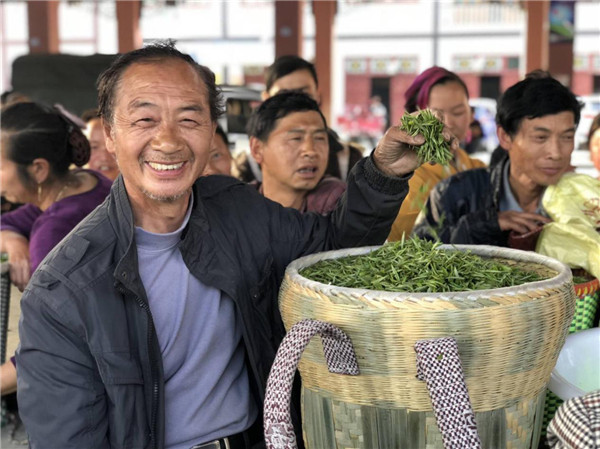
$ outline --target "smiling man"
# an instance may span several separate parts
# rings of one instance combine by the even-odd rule
[[[580,118],[581,106],[572,92],[547,74],[540,76],[539,71],[509,88],[499,100],[496,121],[500,144],[509,154],[502,162],[490,169],[476,169],[457,174],[439,183],[431,193],[424,212],[419,217],[414,232],[418,237],[437,238],[446,243],[467,244],[489,244],[501,246],[509,246],[509,234],[521,235],[536,231],[550,219],[543,215],[541,200],[546,187],[556,183],[565,172],[571,169],[570,159],[574,148],[574,134]]]
[[[287,265],[298,257],[323,250],[383,243],[408,188],[406,183],[418,163],[412,146],[424,143],[423,136],[411,137],[396,128],[390,129],[369,158],[360,161],[351,172],[346,195],[328,217],[284,207],[263,197],[252,187],[227,176],[202,176],[211,152],[217,118],[221,113],[221,100],[212,72],[169,44],[154,44],[120,56],[99,78],[99,102],[108,151],[115,155],[121,172],[106,201],[76,227],[39,266],[21,300],[20,347],[17,354],[19,409],[32,448],[74,449],[119,448],[185,449],[204,448],[256,449],[262,447],[261,412],[268,374],[284,330],[278,308],[277,294]],[[286,131],[319,147],[325,124],[318,112],[312,111]],[[297,167],[297,185],[310,184],[322,174],[322,168],[312,162]],[[296,432],[302,432],[295,414]]]
[[[264,196],[285,206],[294,208],[302,212],[312,211],[322,214],[327,214],[334,210],[346,187],[345,183],[334,177],[325,175],[328,159],[329,148],[326,121],[317,104],[310,96],[301,93],[290,92],[276,95],[268,99],[255,110],[248,124],[248,132],[252,156],[259,163],[263,176],[262,183],[253,183]]]

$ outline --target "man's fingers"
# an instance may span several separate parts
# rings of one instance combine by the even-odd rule
[[[552,221],[551,219],[542,215],[535,213],[521,212],[517,212],[518,216],[526,219],[533,222],[542,223],[548,223]]]
[[[513,222],[509,224],[509,230],[512,230],[518,233],[519,234],[524,234],[528,232],[528,228],[525,226],[517,222]]]
[[[459,142],[456,138],[451,132],[448,128],[444,127],[442,131],[442,135],[447,142],[448,142],[450,147],[453,152],[457,151],[459,147]]]
[[[513,211],[507,211],[499,213],[498,220],[499,225],[502,230],[513,230],[521,234],[537,230],[542,225],[551,221],[550,219],[539,214]]]
[[[440,122],[444,123],[444,113],[440,110],[434,109],[430,109],[430,110],[433,114]]]
[[[425,138],[422,135],[418,134],[416,136],[412,136],[404,131],[399,128],[401,127],[397,126],[391,128],[386,134],[395,141],[399,143],[403,143],[409,145],[421,145],[425,142]]]

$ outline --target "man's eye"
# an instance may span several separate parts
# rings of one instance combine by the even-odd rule
[[[188,128],[192,128],[198,126],[198,122],[195,120],[189,118],[185,118],[181,120],[182,127],[183,126]]]
[[[211,156],[212,159],[217,159],[221,158],[221,154],[219,153],[213,153]]]
[[[150,124],[154,122],[155,121],[151,118],[147,117],[143,118],[142,118],[135,121],[135,124],[142,125],[142,126]]]

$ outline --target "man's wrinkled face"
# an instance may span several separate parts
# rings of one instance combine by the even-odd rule
[[[151,207],[157,203],[164,202],[187,201],[187,196],[194,182],[201,174],[206,166],[211,148],[215,125],[211,120],[207,89],[196,70],[182,59],[170,58],[154,62],[134,63],[125,70],[117,87],[114,104],[113,122],[105,125],[106,144],[108,151],[116,156],[132,204]]]
[[[329,147],[326,127],[320,114],[315,111],[304,111],[292,113],[278,120],[274,129],[265,142],[258,141],[258,149],[253,151],[253,156],[261,166],[264,183],[291,192],[306,192],[314,189],[323,176],[327,165]]]
[[[280,78],[274,83],[266,94],[263,99],[264,100],[273,96],[283,91],[299,91],[306,94],[318,103],[320,102],[320,97],[316,83],[310,71],[306,69],[303,69],[292,72],[287,75]]]
[[[532,188],[551,185],[556,183],[564,173],[570,169],[571,154],[574,149],[574,136],[576,128],[573,112],[568,111],[532,119],[523,118],[519,130],[512,138],[500,128],[498,133],[502,147],[508,149],[511,165],[511,177],[518,179],[523,184],[529,184]]]

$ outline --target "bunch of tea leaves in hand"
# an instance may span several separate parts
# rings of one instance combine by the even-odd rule
[[[300,274],[309,279],[323,283],[343,287],[366,289],[393,292],[454,292],[501,288],[542,280],[540,275],[465,251],[438,249],[440,244],[419,239],[411,239],[387,244],[376,250],[363,255],[324,260],[301,270]]]
[[[437,119],[431,110],[425,109],[413,116],[406,111],[401,120],[400,129],[412,136],[420,134],[424,137],[425,141],[422,145],[413,147],[421,163],[428,162],[432,162],[444,165],[448,165],[453,156],[450,150],[449,144],[444,138],[442,132],[444,128],[444,124]]]

